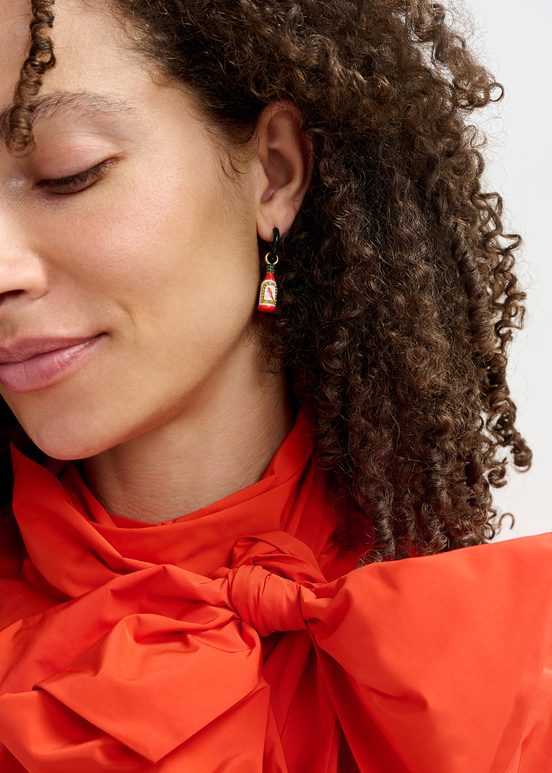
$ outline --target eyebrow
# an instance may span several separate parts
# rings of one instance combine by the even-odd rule
[[[85,91],[74,92],[66,91],[54,91],[39,97],[29,103],[34,106],[31,121],[33,126],[40,121],[48,120],[59,114],[66,114],[75,111],[90,117],[101,115],[110,115],[118,117],[122,117],[125,113],[132,114],[137,112],[137,105],[118,96]],[[13,103],[0,110],[0,145],[7,146],[9,114],[13,107]]]

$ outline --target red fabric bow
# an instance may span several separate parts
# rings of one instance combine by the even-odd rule
[[[552,571],[541,573],[552,557],[552,534],[471,548],[447,554],[363,567],[331,582],[323,582],[308,547],[284,532],[273,532],[237,541],[232,568],[222,567],[213,580],[172,565],[153,566],[119,576],[82,596],[9,627],[0,634],[0,650],[11,649],[11,666],[1,680],[0,740],[28,770],[49,772],[101,770],[289,771],[270,703],[270,688],[263,676],[261,638],[275,631],[304,631],[317,655],[319,698],[327,708],[320,732],[331,732],[337,715],[361,771],[544,771],[552,753],[551,614]],[[523,603],[518,588],[533,588]]]

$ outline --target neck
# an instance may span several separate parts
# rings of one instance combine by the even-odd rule
[[[171,520],[195,511],[259,480],[273,456],[293,425],[297,409],[287,392],[283,374],[263,374],[261,385],[257,380],[253,389],[247,390],[239,380],[234,380],[235,390],[220,390],[213,396],[204,393],[201,398],[191,402],[180,416],[144,435],[134,438],[80,462],[82,476],[91,491],[110,513],[150,523]]]

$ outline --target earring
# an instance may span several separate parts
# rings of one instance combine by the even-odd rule
[[[258,311],[269,312],[274,312],[276,309],[277,296],[278,290],[274,274],[275,266],[278,261],[278,257],[277,252],[280,245],[280,236],[278,227],[273,227],[274,239],[272,243],[270,252],[265,255],[266,271],[265,277],[261,283],[258,304]]]

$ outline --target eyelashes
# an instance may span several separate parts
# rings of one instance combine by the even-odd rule
[[[108,159],[91,168],[70,176],[62,178],[43,180],[36,184],[39,189],[44,190],[57,195],[76,193],[86,190],[103,177],[109,166],[114,163],[114,159]]]

